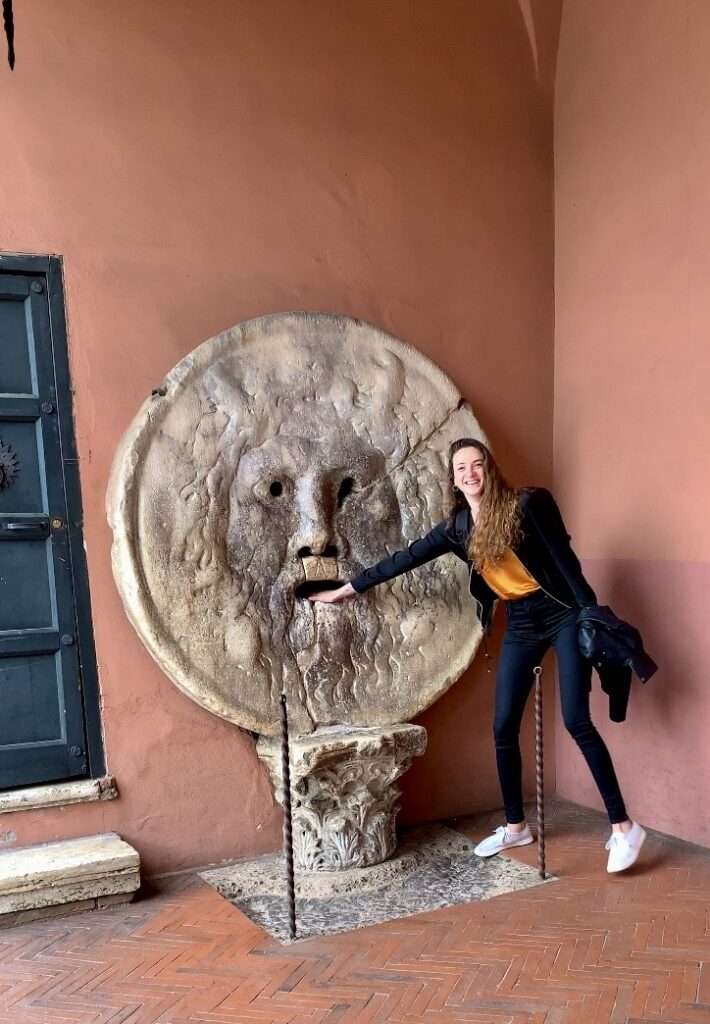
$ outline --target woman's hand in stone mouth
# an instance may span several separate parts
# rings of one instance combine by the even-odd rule
[[[307,597],[311,601],[317,601],[325,603],[332,603],[336,604],[352,598],[358,596],[358,592],[354,589],[350,583],[347,583],[336,589],[325,590],[312,593]]]

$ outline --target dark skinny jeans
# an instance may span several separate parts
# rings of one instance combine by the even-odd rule
[[[582,657],[578,649],[576,619],[577,609],[569,609],[539,590],[526,597],[506,602],[507,624],[497,671],[494,731],[497,765],[507,820],[510,824],[524,821],[522,794],[522,769],[519,742],[519,732],[525,705],[534,681],[533,670],[550,646],[554,646],[557,659],[562,713],[565,726],[577,743],[588,764],[603,800],[611,823],[620,823],[628,818],[609,752],[590,718],[589,695],[591,684],[591,663]]]

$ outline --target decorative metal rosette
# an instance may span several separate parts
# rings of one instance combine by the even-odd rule
[[[19,467],[17,455],[10,445],[6,444],[0,440],[0,490],[9,488],[13,483],[19,469]]]

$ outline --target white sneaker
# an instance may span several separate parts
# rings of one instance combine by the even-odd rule
[[[533,842],[534,838],[527,824],[521,832],[509,832],[505,826],[498,827],[493,834],[480,842],[474,849],[474,853],[480,857],[489,857],[497,854],[503,850],[509,848],[527,845]]]
[[[613,831],[605,846],[609,853],[607,868],[608,873],[620,872],[627,869],[633,865],[637,859],[646,836],[646,832],[639,824],[634,822],[630,831],[626,833]]]

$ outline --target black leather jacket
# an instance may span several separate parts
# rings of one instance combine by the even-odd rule
[[[570,544],[570,539],[558,507],[549,491],[543,488],[524,488],[519,492],[522,520],[522,538],[515,552],[528,571],[548,595],[571,609],[597,603],[595,593],[584,577],[579,561]],[[349,581],[355,590],[360,593],[428,562],[446,553],[453,553],[470,567],[470,591],[478,607],[478,616],[485,631],[489,628],[497,596],[471,564],[467,551],[468,540],[472,525],[470,509],[466,506],[436,525],[428,534],[366,569]]]

